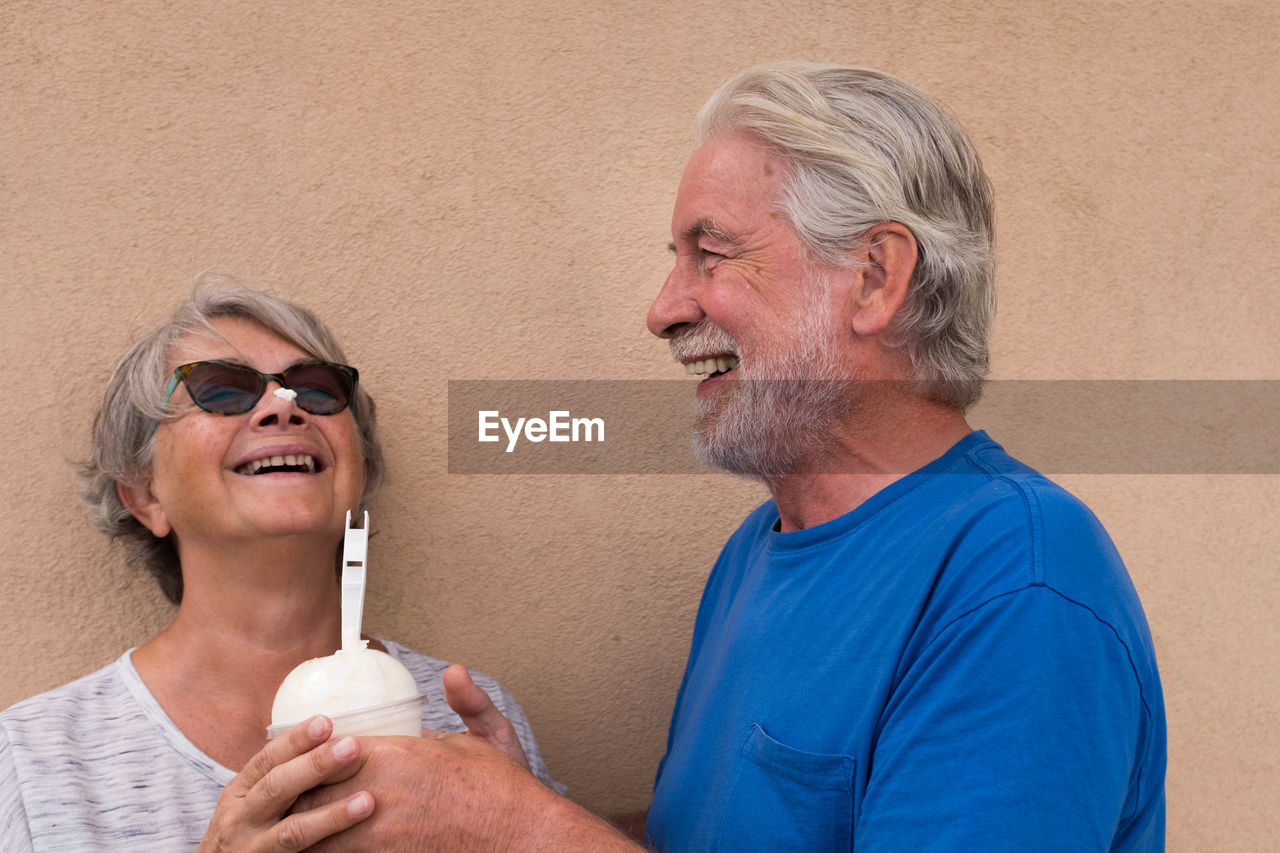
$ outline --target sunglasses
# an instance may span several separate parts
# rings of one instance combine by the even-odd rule
[[[183,383],[195,404],[204,411],[228,416],[242,414],[251,410],[263,395],[269,383],[273,381],[296,394],[293,401],[303,411],[317,415],[334,415],[346,409],[353,402],[358,379],[358,370],[349,366],[321,361],[307,361],[292,365],[279,374],[263,373],[245,365],[218,360],[191,362],[177,367],[167,387],[163,405],[167,405],[179,383]]]

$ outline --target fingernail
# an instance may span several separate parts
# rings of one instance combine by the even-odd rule
[[[309,721],[307,729],[308,734],[314,739],[319,738],[325,734],[326,719],[322,716],[316,716]]]
[[[367,814],[372,811],[373,801],[371,795],[366,792],[361,792],[353,797],[347,806],[347,810],[350,816],[355,817],[361,816]]]
[[[344,737],[335,742],[332,748],[332,753],[334,757],[340,760],[345,760],[355,755],[357,748],[357,743],[353,737]]]

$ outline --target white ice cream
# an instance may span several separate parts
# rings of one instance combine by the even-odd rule
[[[293,669],[282,682],[275,697],[272,710],[272,725],[295,724],[317,713],[331,716],[399,700],[418,697],[419,691],[416,682],[406,667],[387,653],[358,646],[340,650],[329,656],[307,660]]]

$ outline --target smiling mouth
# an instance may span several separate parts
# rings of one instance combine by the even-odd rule
[[[684,364],[686,374],[693,375],[705,375],[711,378],[727,373],[737,367],[740,362],[738,355],[726,354],[688,362]]]
[[[299,473],[314,474],[321,470],[321,466],[317,462],[315,458],[307,454],[288,454],[260,458],[249,462],[236,468],[235,473],[248,476],[276,473]]]

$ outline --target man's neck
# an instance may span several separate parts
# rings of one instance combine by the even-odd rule
[[[896,399],[889,401],[876,401],[859,409],[861,414],[842,424],[831,438],[787,474],[767,481],[780,514],[781,530],[787,532],[816,526],[848,513],[888,485],[940,457],[972,430],[960,411],[918,398]]]

